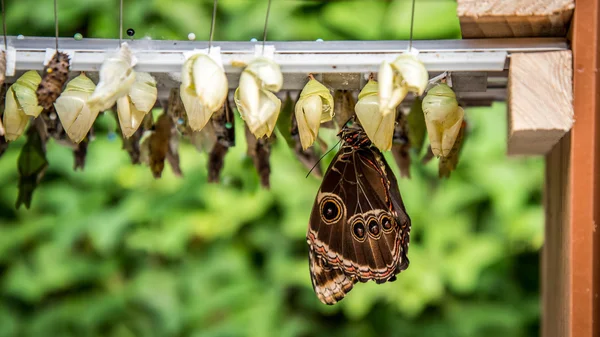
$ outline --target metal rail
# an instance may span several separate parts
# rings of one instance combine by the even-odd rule
[[[383,60],[392,60],[407,49],[408,41],[326,41],[322,42],[310,41],[291,42],[269,42],[275,49],[273,57],[280,66],[283,73],[361,73],[376,72]],[[564,50],[568,48],[566,40],[555,38],[528,38],[522,39],[443,40],[427,41],[414,41],[413,47],[420,51],[419,56],[429,71],[500,71],[505,69],[507,57],[514,52],[530,52]],[[157,73],[179,73],[184,60],[183,52],[208,48],[208,42],[198,41],[141,40],[128,41],[138,60],[135,70]],[[115,50],[119,45],[118,40],[106,39],[90,39],[76,40],[62,37],[59,42],[60,48],[72,54],[71,70],[76,71],[97,71],[101,65],[107,52]],[[54,38],[34,37],[20,39],[13,37],[8,37],[8,46],[15,49],[14,70],[42,70],[47,49],[54,49]],[[220,46],[225,71],[229,73],[240,73],[243,65],[255,58],[255,42],[214,42],[214,46]]]
[[[503,99],[502,91],[506,84],[509,61],[511,53],[559,51],[570,48],[565,38],[512,38],[506,39],[441,40],[414,41],[412,46],[420,51],[419,56],[433,77],[443,71],[452,71],[455,89],[468,105]],[[283,90],[300,90],[306,82],[306,74],[313,73],[325,84],[334,89],[359,89],[364,85],[366,76],[372,72],[377,72],[383,60],[391,61],[407,50],[408,41],[304,41],[279,42],[268,42],[274,48],[273,59],[279,64],[284,75]],[[168,89],[178,85],[185,52],[209,47],[207,41],[138,40],[127,40],[137,59],[136,70],[153,73],[159,84],[159,97],[168,98]],[[7,82],[12,82],[26,70],[42,70],[45,62],[54,51],[55,45],[54,38],[40,37],[8,37]],[[59,43],[60,49],[70,54],[72,75],[85,70],[92,79],[97,79],[97,73],[107,54],[115,51],[119,45],[118,39],[84,39],[60,38]],[[245,65],[255,57],[255,46],[261,46],[259,42],[213,42],[213,47],[220,47],[223,65],[232,89],[237,87],[240,73]]]

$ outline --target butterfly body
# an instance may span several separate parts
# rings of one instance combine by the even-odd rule
[[[407,255],[410,227],[410,219],[404,207],[396,179],[380,151],[372,144],[360,124],[352,122],[342,128],[339,134],[342,140],[342,146],[326,172],[311,213],[307,237],[309,248],[309,262],[313,287],[319,299],[326,304],[334,304],[343,298],[352,288],[355,283],[372,280],[378,283],[396,280],[394,276],[409,266]]]

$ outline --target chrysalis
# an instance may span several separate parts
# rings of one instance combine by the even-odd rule
[[[122,133],[125,138],[131,137],[139,127],[143,120],[145,115],[154,107],[157,99],[157,91],[155,79],[149,73],[137,73],[133,84],[128,94],[117,99],[117,112]]]
[[[272,92],[277,92],[281,89],[283,82],[283,77],[279,66],[270,59],[260,57],[255,59],[245,68],[240,77],[239,86],[236,90],[234,96],[235,103],[242,118],[254,136],[258,138],[265,136],[269,137],[272,133],[275,127],[277,118],[280,112],[281,106],[281,101]]]
[[[169,142],[171,135],[172,119],[164,112],[158,119],[154,127],[154,129],[147,138],[143,141],[141,146],[142,150],[142,161],[149,165],[154,177],[159,179],[162,175],[162,172],[164,168],[164,162],[167,156],[169,149]]]
[[[0,50],[0,87],[4,84],[5,80],[6,72],[6,53],[4,50]]]
[[[410,178],[410,166],[411,162],[410,153],[411,144],[409,138],[409,130],[407,124],[407,119],[404,113],[400,112],[399,111],[394,132],[392,149],[391,151],[396,162],[399,168],[401,177],[405,177]]]
[[[378,74],[379,88],[379,103],[381,112],[384,116],[391,113],[394,113],[397,107],[409,91],[421,96],[427,85],[429,77],[426,69],[422,62],[415,56],[407,53],[399,56],[396,60],[391,63],[384,61],[381,66]]]
[[[395,112],[383,115],[379,108],[378,83],[371,78],[359,94],[357,103],[355,107],[356,114],[367,135],[376,147],[383,151],[391,150],[392,141],[396,116]]]
[[[189,136],[192,131],[187,122],[187,118],[185,109],[182,101],[180,95],[180,90],[178,87],[171,89],[167,105],[167,112],[172,119],[175,125],[177,130],[184,136]]]
[[[224,163],[224,158],[230,147],[235,146],[235,128],[233,112],[229,106],[229,102],[227,99],[222,109],[216,112],[212,117],[212,125],[216,138],[216,142],[210,152],[208,164],[208,182],[218,182]]]
[[[407,127],[408,131],[408,138],[410,142],[411,147],[417,152],[415,153],[420,153],[422,149],[426,135],[426,125],[423,111],[422,110],[422,101],[419,97],[415,97],[415,99],[406,118]]]
[[[45,109],[49,110],[52,109],[54,103],[62,92],[63,87],[67,80],[70,66],[69,56],[67,54],[57,51],[44,70],[42,80],[37,89],[37,96],[39,104]]]
[[[19,181],[18,185],[19,189],[18,196],[16,203],[16,207],[18,210],[23,203],[28,210],[32,202],[33,193],[44,174],[48,166],[48,162],[46,158],[46,151],[45,140],[42,136],[38,127],[33,125],[28,129],[27,141],[22,148],[18,160]]]
[[[323,177],[323,173],[322,169],[318,164],[320,157],[317,152],[315,147],[311,147],[304,149],[301,143],[301,135],[300,137],[296,115],[293,113],[291,121],[291,136],[294,141],[294,147],[293,149],[296,156],[299,160],[308,170],[312,170],[311,173],[316,177],[320,179]]]
[[[54,105],[55,109],[66,132],[70,139],[75,143],[81,142],[85,137],[91,128],[99,112],[98,110],[91,110],[87,103],[89,98],[96,86],[86,75],[82,73],[68,83],[64,91],[56,101]]]
[[[119,134],[122,140],[122,148],[126,150],[130,156],[131,162],[133,165],[140,164],[141,149],[140,148],[140,142],[144,133],[152,127],[152,114],[147,114],[144,118],[141,127],[138,128],[131,137],[128,138],[124,137],[119,126]]]
[[[292,139],[291,130],[292,122],[292,118],[294,115],[294,103],[289,92],[290,91],[286,92],[286,97],[284,101],[283,106],[277,120],[276,125],[277,129],[286,142],[289,147],[293,149],[296,144],[296,139]],[[299,143],[299,137],[297,140]]]
[[[223,68],[207,55],[203,54],[194,54],[184,62],[182,73],[182,83],[180,89],[180,94],[187,114],[189,126],[195,131],[201,130],[208,122],[213,113],[220,109],[223,105],[228,95],[228,82],[225,74]]]
[[[300,94],[299,99],[295,106],[295,120],[296,118],[301,143],[304,150],[311,146],[317,137],[320,124],[333,118],[334,108],[334,102],[333,97],[328,89],[311,75],[309,75],[309,80]]]
[[[354,109],[356,104],[352,91],[346,90],[336,90],[334,94],[334,119],[339,129],[341,129],[355,113]]]
[[[5,107],[3,118],[6,140],[13,141],[17,139],[24,131],[30,117],[36,117],[42,112],[43,108],[38,105],[36,90],[42,79],[36,71],[28,71],[21,76],[14,84],[10,86],[6,94]]]
[[[99,83],[88,101],[89,108],[93,110],[103,111],[112,108],[118,99],[128,94],[132,85],[135,82],[136,74],[133,69],[135,59],[127,43],[123,42],[117,54],[109,55],[102,65],[99,72]]]
[[[270,165],[269,161],[271,149],[271,138],[256,138],[251,132],[247,126],[246,128],[247,152],[248,156],[252,158],[255,168],[260,178],[261,185],[265,188],[270,189]]]
[[[423,101],[422,106],[425,118],[427,129],[432,150],[435,156],[447,157],[456,139],[460,129],[464,115],[464,111],[458,104],[455,93],[448,85],[441,83],[429,90]]]
[[[93,129],[91,129],[81,142],[79,142],[73,150],[74,160],[74,166],[73,168],[75,171],[79,169],[83,171],[85,167],[87,152],[88,145],[90,141],[93,136]]]
[[[466,133],[467,123],[463,120],[461,124],[461,127],[453,146],[449,154],[445,157],[440,157],[439,164],[439,178],[449,178],[452,171],[456,169],[461,151],[464,144],[464,138]]]

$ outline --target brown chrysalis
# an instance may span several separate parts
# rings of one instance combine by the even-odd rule
[[[38,104],[47,110],[53,109],[53,104],[62,92],[63,87],[67,80],[70,66],[69,61],[69,57],[67,54],[57,51],[44,70],[42,80],[37,89]]]
[[[5,80],[6,66],[6,53],[4,50],[0,50],[0,87],[4,84]]]
[[[208,182],[218,182],[221,170],[222,170],[224,162],[224,158],[227,153],[229,148],[235,145],[235,125],[233,112],[230,107],[229,100],[226,100],[222,108],[214,113],[211,118],[211,121],[215,135],[217,140],[209,154],[208,169]]]
[[[410,162],[411,164],[410,152],[411,144],[408,135],[408,127],[406,115],[402,111],[398,111],[397,114],[396,123],[394,131],[391,151],[396,162],[399,168],[401,177],[405,177],[410,178]]]
[[[247,144],[247,155],[252,158],[255,167],[259,175],[262,186],[268,189],[270,188],[270,165],[269,160],[271,149],[271,145],[270,138],[262,137],[258,139],[254,136],[246,125],[245,129]]]

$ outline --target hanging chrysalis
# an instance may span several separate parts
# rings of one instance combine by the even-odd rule
[[[91,140],[94,136],[93,135],[93,127],[80,143],[79,142],[73,150],[74,160],[74,166],[73,168],[75,171],[79,169],[83,171],[85,167],[87,152],[88,145]]]
[[[416,56],[407,53],[399,56],[396,60],[391,63],[385,61],[381,64],[378,75],[379,87],[379,102],[381,114],[384,116],[395,112],[397,107],[409,92],[413,92],[418,95],[422,95],[428,83],[429,75],[424,65]]]
[[[334,107],[333,97],[328,89],[311,75],[309,75],[309,81],[304,87],[295,106],[295,120],[296,118],[301,143],[304,150],[311,146],[317,137],[320,124],[333,119]]]
[[[25,73],[7,90],[5,101],[5,108],[3,118],[6,140],[13,141],[17,139],[24,131],[30,117],[36,117],[42,112],[43,108],[38,105],[36,90],[42,79],[37,72],[32,70]]]
[[[464,140],[466,132],[467,125],[466,121],[463,120],[461,124],[460,130],[452,148],[448,155],[445,157],[440,157],[439,162],[439,178],[449,178],[452,171],[456,169],[461,151],[464,144]]]
[[[265,136],[269,137],[274,130],[281,107],[281,100],[272,93],[277,92],[281,89],[283,82],[283,77],[279,66],[271,60],[263,57],[260,57],[255,59],[245,68],[240,77],[239,86],[236,90],[234,96],[235,103],[240,114],[253,135],[257,138]]]
[[[334,94],[334,119],[337,125],[338,129],[341,129],[355,113],[354,109],[356,104],[352,91],[346,90],[336,90]]]
[[[382,151],[386,151],[391,149],[396,116],[395,112],[383,115],[379,108],[378,83],[371,78],[359,94],[357,103],[355,107],[356,114],[367,135],[374,145]]]
[[[55,109],[64,129],[71,140],[77,144],[83,140],[90,130],[99,112],[98,110],[91,110],[87,103],[96,86],[84,73],[69,81],[63,92],[54,104]]]
[[[180,88],[171,88],[167,105],[167,111],[176,126],[176,129],[185,137],[189,137],[192,131],[187,122],[187,115],[180,96]]]
[[[67,80],[70,66],[69,55],[58,51],[57,50],[53,57],[43,71],[43,78],[37,89],[37,97],[40,106],[47,110],[51,110],[54,103],[62,92],[63,87]]]
[[[150,74],[141,72],[136,74],[135,80],[130,89],[128,94],[117,99],[117,111],[120,127],[124,137],[129,138],[135,133],[144,119],[145,115],[149,113],[156,103],[158,93],[156,86],[156,81]]]
[[[185,125],[185,110],[180,97],[179,88],[173,88],[171,90],[166,110],[172,121],[171,134],[169,144],[169,149],[167,153],[167,160],[171,166],[175,176],[183,176],[180,166],[180,159],[178,151],[180,134],[186,135],[188,134],[181,131],[189,127]]]
[[[131,163],[135,165],[140,164],[141,150],[140,145],[142,138],[146,131],[152,129],[152,114],[146,114],[143,119],[141,127],[138,128],[131,137],[128,138],[124,137],[119,127],[118,133],[122,140],[122,149],[125,149],[128,153],[130,157]],[[117,115],[114,117],[118,119]]]
[[[235,139],[234,116],[229,104],[227,99],[222,109],[214,113],[211,121],[216,138],[216,142],[210,152],[208,164],[208,182],[218,182],[224,163],[224,158],[230,147],[235,146]]]
[[[0,50],[0,87],[4,84],[6,75],[6,54],[5,50]]]
[[[247,147],[247,155],[252,158],[256,170],[260,178],[261,185],[265,188],[270,189],[270,165],[269,161],[271,149],[271,139],[262,137],[258,138],[254,136],[248,127],[245,128]]]
[[[141,150],[141,161],[149,166],[155,178],[159,178],[162,176],[162,172],[164,168],[164,164],[169,148],[169,144],[171,133],[172,121],[168,114],[164,113],[159,116],[153,129],[146,138],[142,141]]]
[[[19,209],[23,203],[28,210],[32,202],[33,193],[44,174],[48,166],[48,162],[46,158],[46,152],[45,139],[40,133],[39,127],[32,125],[29,129],[27,135],[27,141],[22,148],[18,160],[19,181],[18,186],[19,190],[15,208]]]
[[[422,106],[423,110],[432,151],[435,156],[447,157],[458,135],[464,116],[464,111],[458,104],[454,91],[446,83],[439,83],[429,90],[426,96],[423,100]]]
[[[208,55],[202,54],[194,54],[184,62],[182,72],[182,83],[180,87],[180,93],[187,115],[188,123],[192,130],[199,131],[207,124],[213,114],[223,106],[228,94],[228,82],[225,74],[223,68]]]
[[[117,53],[108,56],[102,65],[99,72],[99,81],[97,86],[93,93],[88,100],[88,104],[91,110],[103,111],[112,108],[117,100],[125,95],[129,94],[131,86],[135,83],[136,74],[133,69],[135,63],[135,59],[127,43],[123,42]]]
[[[407,123],[407,118],[403,112],[399,112],[396,122],[394,132],[392,149],[391,151],[396,162],[399,168],[401,177],[405,177],[410,178],[410,162],[411,164],[410,152],[411,144],[409,138],[409,131]]]
[[[214,113],[211,120],[217,140],[220,143],[227,147],[231,147],[235,146],[235,124],[233,111],[231,108],[228,100],[226,100],[221,109]]]
[[[415,153],[420,153],[422,149],[426,135],[426,125],[423,111],[422,110],[422,101],[419,97],[415,97],[415,99],[406,118],[407,127],[408,131],[408,138],[410,142],[411,147],[417,152]]]
[[[320,179],[323,177],[323,173],[322,169],[318,164],[320,157],[317,152],[315,147],[309,147],[308,149],[304,149],[301,143],[301,135],[300,137],[296,116],[297,115],[293,114],[291,120],[291,136],[294,141],[294,145],[293,149],[296,156],[299,160],[308,170],[312,170],[311,173],[316,177]]]
[[[286,92],[286,97],[284,101],[283,106],[277,120],[276,125],[277,129],[286,142],[290,148],[294,148],[296,144],[296,140],[292,138],[291,132],[292,118],[294,114],[294,103],[289,92],[290,91]],[[298,137],[298,142],[300,141]]]

